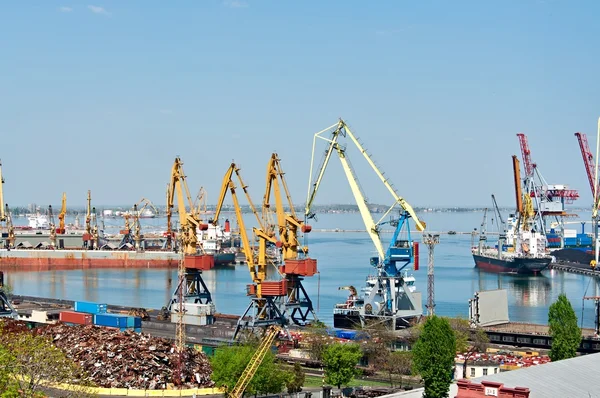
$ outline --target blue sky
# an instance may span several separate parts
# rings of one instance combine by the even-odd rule
[[[305,201],[313,134],[343,117],[362,140],[401,193],[414,206],[445,205],[489,205],[492,192],[502,206],[513,204],[511,155],[520,153],[516,133],[528,134],[533,157],[549,183],[562,183],[581,190],[581,206],[592,202],[574,131],[586,132],[594,148],[599,105],[598,55],[600,26],[595,19],[600,3],[593,1],[522,0],[518,1],[264,1],[252,0],[159,2],[155,1],[52,2],[47,1],[5,2],[0,13],[0,151],[5,179],[5,199],[9,204],[58,203],[64,190],[71,205],[82,205],[90,188],[96,205],[134,203],[143,196],[163,205],[173,157],[181,155],[192,193],[205,186],[211,203],[215,201],[224,171],[233,159],[239,164],[257,203],[262,197],[266,165],[272,151],[279,152],[296,204]],[[354,203],[337,160],[330,168],[317,203]],[[357,152],[350,155],[370,202],[387,203],[391,199]]]

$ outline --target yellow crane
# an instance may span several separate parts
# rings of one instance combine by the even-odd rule
[[[215,212],[213,219],[213,223],[217,226],[227,192],[230,191],[236,216],[240,231],[241,245],[248,265],[252,280],[256,285],[256,298],[262,298],[262,282],[265,280],[267,272],[267,257],[266,252],[267,242],[275,243],[276,240],[274,236],[265,232],[261,220],[248,192],[247,187],[244,183],[238,168],[235,163],[231,163],[224,176]],[[257,220],[259,227],[252,227],[253,235],[257,237],[259,242],[258,255],[255,256],[253,248],[247,233],[240,204],[236,192],[236,186],[233,180],[233,173],[237,176],[239,182],[245,194],[249,204]]]
[[[99,239],[98,229],[97,225],[92,225],[92,218],[94,215],[94,222],[95,220],[95,208],[96,207],[92,208],[91,203],[91,191],[88,189],[87,200],[85,232],[83,235],[84,247],[91,249],[95,249],[96,244]]]
[[[245,390],[257,371],[266,354],[270,349],[275,339],[281,330],[281,328],[275,325],[268,328],[265,332],[265,334],[255,352],[231,392],[226,395],[230,398],[242,398]]]
[[[196,197],[196,203],[195,207],[196,211],[196,214],[206,214],[207,208],[207,197],[206,190],[202,187],[201,187]]]
[[[198,303],[213,306],[211,294],[201,276],[202,272],[214,268],[214,256],[199,252],[197,230],[208,230],[208,224],[202,224],[194,209],[183,168],[183,163],[180,158],[176,157],[172,167],[170,181],[167,192],[167,217],[168,233],[171,234],[171,215],[177,198],[177,211],[179,215],[180,231],[176,239],[181,242],[180,249],[184,260],[180,265],[180,274],[183,274],[175,290],[167,307],[169,313],[175,304],[186,302]],[[190,211],[186,210],[186,198]]]
[[[300,244],[298,237],[299,231],[305,234],[311,232],[311,227],[297,217],[292,199],[286,182],[280,160],[277,153],[273,153],[268,163],[265,195],[263,199],[263,214],[271,213],[271,196],[274,196],[276,217],[279,236],[282,251],[283,263],[279,270],[285,275],[287,292],[284,304],[285,310],[289,312],[289,317],[296,325],[305,325],[310,322],[308,315],[312,315],[315,320],[317,319],[312,302],[302,284],[304,277],[309,277],[317,273],[317,260],[308,257],[308,247]],[[285,211],[283,197],[285,193],[289,213]]]
[[[275,199],[275,210],[283,252],[283,260],[298,259],[299,250],[305,254],[309,251],[307,247],[301,247],[298,238],[298,229],[307,234],[311,230],[310,226],[306,225],[297,217],[290,193],[286,183],[278,154],[273,152],[267,166],[267,171],[266,188],[263,203],[263,214],[270,212],[271,208],[270,198],[273,192]],[[286,196],[288,206],[290,210],[289,214],[285,212],[282,196],[282,188]]]
[[[66,207],[66,200],[67,200],[65,191],[64,193],[63,191],[62,199],[61,210],[58,216],[59,222],[58,233],[61,234],[65,234],[65,218],[67,210]]]
[[[178,156],[172,167],[170,184],[169,185],[167,207],[167,213],[169,217],[168,223],[170,223],[170,215],[175,204],[174,201],[176,195],[177,199],[177,209],[179,216],[180,230],[183,251],[186,256],[196,256],[198,253],[198,246],[197,229],[205,230],[209,227],[205,224],[201,224],[201,220],[197,217],[183,170],[183,164]],[[188,212],[186,208],[186,197],[188,202],[190,211]]]
[[[217,225],[227,191],[231,194],[236,217],[240,230],[241,244],[253,283],[247,286],[247,294],[251,298],[250,303],[243,315],[239,319],[233,338],[235,341],[241,329],[276,324],[283,326],[287,325],[287,319],[281,307],[280,299],[286,295],[286,280],[267,281],[267,267],[271,264],[267,257],[267,243],[277,244],[277,240],[273,233],[264,230],[261,218],[256,210],[237,167],[235,163],[231,163],[224,176],[214,216],[213,223]],[[249,204],[257,220],[259,227],[252,227],[253,234],[258,240],[258,250],[256,254],[248,236],[242,211],[236,192],[236,186],[233,180],[233,174],[236,174],[238,180],[246,195]]]

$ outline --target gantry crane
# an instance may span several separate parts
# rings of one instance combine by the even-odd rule
[[[83,235],[83,240],[84,248],[89,249],[97,249],[98,244],[99,240],[99,234],[97,224],[96,211],[95,207],[91,207],[91,192],[92,191],[88,190],[87,199],[86,215],[85,224],[85,232]]]
[[[366,317],[382,317],[389,321],[393,328],[406,326],[409,319],[422,316],[422,305],[420,293],[406,283],[402,270],[413,261],[418,249],[411,241],[408,220],[412,218],[418,230],[423,231],[426,227],[406,200],[400,196],[384,174],[379,169],[363,146],[341,118],[339,122],[315,134],[314,138],[308,190],[305,212],[305,219],[315,217],[311,208],[323,178],[326,168],[333,153],[337,153],[368,233],[379,256],[371,259],[371,263],[378,271],[376,278],[368,280],[368,293],[360,310],[360,321],[363,325]],[[347,136],[363,155],[373,170],[393,197],[394,202],[379,222],[375,222],[371,214],[354,172],[348,160],[345,146],[340,144],[339,139]],[[392,222],[396,227],[391,243],[385,251],[380,236],[380,226],[385,222],[381,221],[398,205],[400,209],[400,218]],[[313,183],[313,170],[317,138],[329,142],[323,162]],[[398,241],[398,236],[404,227],[407,231],[408,239]],[[321,135],[331,130],[331,138],[326,138]]]
[[[179,226],[180,230],[177,237],[181,242],[180,249],[184,254],[183,266],[185,270],[185,278],[180,280],[167,307],[169,311],[173,310],[173,305],[180,302],[180,289],[184,289],[182,296],[186,302],[204,304],[210,307],[214,307],[211,294],[202,278],[202,272],[214,268],[214,256],[204,253],[199,253],[198,246],[197,230],[208,230],[208,224],[202,224],[194,209],[183,168],[182,160],[177,156],[172,167],[167,199],[167,207],[168,223],[170,227],[170,216],[175,204],[175,197],[177,197],[177,209],[179,216]],[[188,202],[189,212],[186,208],[186,197]]]
[[[202,187],[201,187],[196,197],[196,201],[195,206],[197,215],[198,214],[206,214],[207,208],[207,197],[206,190]]]
[[[281,245],[283,263],[279,270],[285,275],[287,293],[284,305],[285,311],[289,313],[290,318],[295,324],[303,326],[317,319],[312,302],[302,284],[305,277],[313,276],[317,271],[317,260],[308,256],[308,246],[300,244],[298,237],[300,231],[304,234],[311,232],[311,227],[297,217],[278,154],[273,152],[267,166],[267,177],[265,194],[263,198],[263,216],[271,212],[271,196],[274,196],[275,204],[275,211],[279,241]],[[285,211],[282,196],[282,189],[286,196],[289,213]]]
[[[153,210],[155,214],[158,214],[158,210],[151,201],[143,197],[141,200],[134,204],[132,210],[127,212],[123,215],[125,227],[120,232],[123,236],[122,240],[119,247],[122,247],[128,243],[133,246],[134,246],[137,251],[143,250],[143,237],[141,233],[141,225],[140,218],[142,218],[144,210],[149,207]],[[130,223],[130,218],[133,221]]]
[[[598,166],[600,147],[600,117],[598,123],[596,142],[596,160],[594,165],[594,158],[589,147],[586,135],[581,133],[575,133],[578,139],[588,178],[593,197],[592,216],[592,228],[594,236],[595,254],[591,264],[594,269],[599,261],[600,251],[600,238],[598,232],[598,210],[600,206],[600,182],[598,178]]]
[[[250,303],[243,315],[239,319],[233,338],[235,340],[242,329],[252,329],[265,326],[276,325],[287,328],[288,321],[281,307],[281,297],[286,296],[286,279],[272,280],[267,280],[269,266],[271,264],[274,276],[278,276],[276,264],[267,260],[267,244],[277,244],[277,240],[273,233],[266,232],[263,225],[263,221],[258,214],[240,174],[239,169],[235,163],[231,163],[224,176],[214,216],[213,223],[217,225],[227,191],[231,193],[234,209],[239,227],[243,250],[253,283],[247,286],[247,293],[250,298]],[[236,191],[236,186],[233,180],[233,174],[235,174],[245,194],[249,204],[257,220],[258,226],[252,228],[253,234],[258,240],[258,250],[256,254],[249,239]]]
[[[66,205],[66,200],[67,200],[65,191],[62,196],[61,210],[58,216],[59,224],[58,229],[56,232],[59,234],[65,234],[66,229],[65,228],[65,218],[67,210]]]
[[[57,233],[52,206],[50,205],[48,206],[49,226],[49,234],[50,244],[52,248],[56,247]]]
[[[14,227],[13,227],[11,215],[8,204],[4,202],[3,186],[5,182],[4,178],[2,174],[2,164],[0,160],[0,228],[3,222],[6,230],[7,231],[1,231],[1,235],[4,242],[5,248],[10,248],[14,247],[15,239]]]
[[[537,165],[532,160],[531,153],[526,135],[522,133],[517,134],[520,146],[525,174],[523,181],[525,193],[531,197],[535,213],[535,220],[541,231],[545,234],[545,223],[546,217],[550,216],[555,217],[560,225],[562,222],[562,218],[568,215],[565,210],[565,204],[570,204],[580,196],[577,190],[570,189],[566,186],[561,184],[548,184],[541,174]]]

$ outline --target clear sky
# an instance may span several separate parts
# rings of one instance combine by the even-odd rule
[[[58,203],[64,190],[71,205],[84,205],[87,189],[91,189],[95,205],[132,203],[144,197],[162,205],[174,156],[181,156],[193,195],[204,185],[211,203],[215,202],[225,169],[233,159],[239,164],[257,203],[262,198],[266,164],[272,151],[279,152],[296,204],[305,202],[313,134],[342,117],[351,125],[398,189],[413,206],[444,205],[489,205],[492,192],[502,206],[513,204],[511,155],[520,154],[516,133],[527,133],[534,159],[549,182],[567,184],[581,191],[581,206],[592,201],[574,131],[586,132],[595,150],[596,122],[600,114],[599,95],[600,2],[539,0],[473,1],[278,1],[254,0],[53,2],[55,1],[3,2],[0,15],[0,152],[5,180],[5,201],[13,205]],[[350,203],[354,201],[337,160],[333,161],[317,203]],[[387,203],[391,199],[356,151],[350,155],[370,202]]]

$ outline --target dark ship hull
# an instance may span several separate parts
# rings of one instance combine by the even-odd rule
[[[477,267],[485,271],[492,272],[507,272],[525,274],[536,274],[548,267],[551,261],[551,257],[535,258],[528,258],[516,257],[508,259],[502,259],[495,257],[490,257],[482,255],[473,254],[474,260]]]

